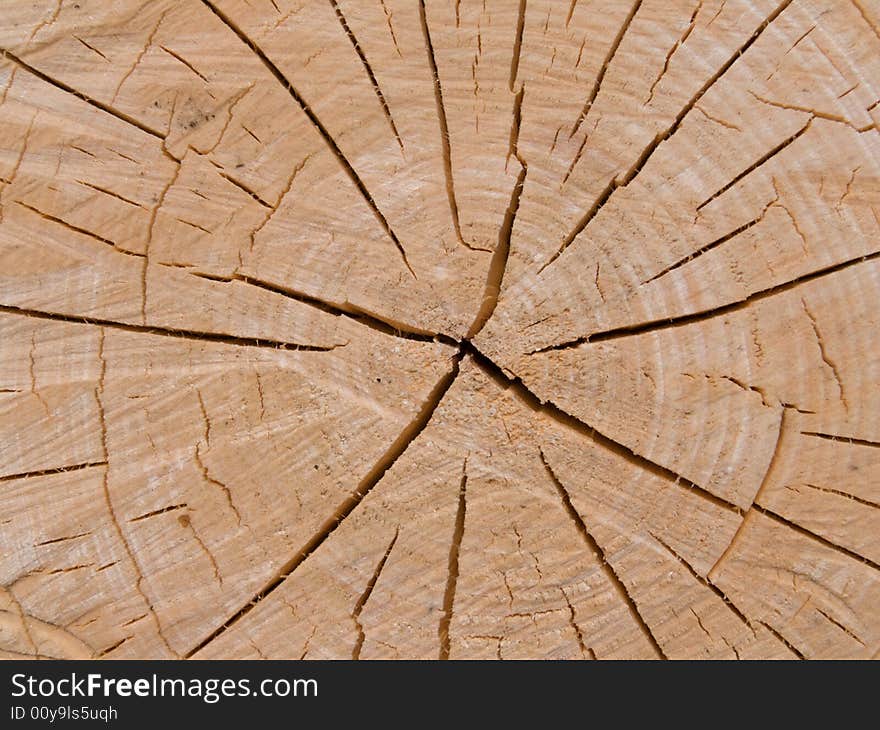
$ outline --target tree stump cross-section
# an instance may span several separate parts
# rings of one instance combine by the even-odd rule
[[[66,0],[6,0],[0,20],[0,656],[47,658],[875,658],[880,650],[880,127],[880,4],[875,0]]]

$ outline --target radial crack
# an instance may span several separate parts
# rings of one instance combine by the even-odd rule
[[[621,458],[726,511],[740,513],[740,507],[714,494],[670,469],[650,460],[604,434],[588,423],[563,410],[550,400],[543,401],[529,389],[518,376],[509,376],[500,368],[474,348],[469,342],[465,341],[461,346],[462,350],[470,354],[476,364],[494,381],[504,390],[509,390],[525,404],[532,412],[539,412],[551,420],[577,433]]]
[[[851,0],[853,4],[856,8],[864,21],[877,37],[880,40],[880,27],[870,19],[862,4],[863,0]]]
[[[269,283],[249,276],[234,275],[224,280],[231,281],[239,281],[286,297],[313,307],[321,311],[338,316],[344,316],[371,329],[403,339],[426,342],[437,340],[452,342],[453,338],[440,332],[419,329],[365,309],[349,302],[336,302],[319,298],[290,288]]]
[[[762,621],[757,621],[762,626],[791,651],[799,660],[805,660],[806,656],[798,649],[778,631],[766,622]]]
[[[254,42],[224,13],[218,8],[213,0],[202,0],[203,4],[249,48],[265,67],[294,100],[312,124],[357,188],[381,225],[396,247],[407,269],[414,279],[418,278],[415,272],[410,265],[404,248],[388,221],[375,202],[363,181],[315,112],[309,106],[291,82],[258,45]]]
[[[582,110],[569,135],[569,140],[576,134],[587,115],[598,94],[605,76],[610,65],[619,48],[622,41],[635,16],[642,4],[643,0],[634,0],[627,16],[618,31],[606,55]],[[569,177],[581,154],[586,140],[586,136],[577,154],[565,176],[565,181]],[[569,19],[574,9],[574,1],[570,9]]]
[[[202,80],[206,84],[210,83],[209,82],[208,78],[194,67],[193,65],[179,54],[162,45],[158,45],[160,49],[172,57],[187,68],[194,74]]]
[[[128,251],[117,246],[116,242],[105,238],[85,228],[70,223],[59,217],[47,213],[29,204],[23,202],[19,200],[14,200],[16,204],[28,210],[46,220],[58,224],[72,232],[84,235],[98,242],[113,248],[119,253],[140,258],[144,258],[144,255],[132,251]]]
[[[519,0],[519,5],[516,30],[511,61],[511,66],[509,78],[508,88],[511,93],[515,93],[515,87],[518,75],[524,31],[527,0]]]
[[[448,559],[447,579],[443,602],[443,611],[438,627],[439,645],[440,643],[438,660],[448,660],[450,655],[450,639],[449,632],[452,618],[459,571],[459,556],[465,528],[466,510],[467,464],[466,457],[462,467],[462,475],[458,495],[458,504]]]
[[[836,495],[853,501],[868,507],[876,509],[880,509],[880,503],[859,497],[848,492],[836,489],[818,486],[810,483],[803,483],[804,486],[810,489],[824,493]]]
[[[359,598],[355,605],[351,615],[356,627],[358,634],[357,639],[352,654],[352,659],[356,660],[360,658],[361,651],[365,640],[365,633],[361,622],[360,621],[360,616],[373,590],[397,540],[399,535],[399,526],[398,526],[386,550],[380,560],[364,591]]]
[[[133,523],[171,512],[178,511],[181,509],[185,509],[188,507],[187,503],[180,503],[171,505],[150,511],[127,520],[129,523]]]
[[[880,448],[880,442],[871,441],[869,440],[839,435],[809,431],[805,431],[801,434],[833,441],[866,446],[876,448]]]
[[[521,109],[525,87],[523,87],[515,98],[513,119],[511,133],[511,145],[510,154],[517,159],[521,167],[520,171],[511,193],[511,198],[499,231],[498,243],[493,253],[488,270],[483,298],[476,317],[466,335],[466,339],[470,340],[480,332],[489,320],[496,309],[509,257],[513,227],[518,210],[528,168],[527,164],[518,151],[518,137],[521,121]]]
[[[681,267],[695,259],[722,245],[762,222],[768,210],[778,202],[778,194],[777,197],[766,205],[758,216],[750,221],[739,226],[733,230],[717,239],[701,247],[666,267],[656,274],[642,282],[641,285],[645,285],[659,279],[668,273]]]
[[[861,638],[839,621],[835,619],[825,611],[820,608],[816,608],[816,611],[826,618],[831,623],[840,629],[851,638],[864,647],[866,647],[865,643]]]
[[[629,593],[625,585],[615,569],[607,559],[605,552],[586,527],[582,517],[573,505],[567,490],[558,478],[549,464],[542,449],[539,448],[540,457],[548,476],[555,487],[565,511],[570,518],[590,553],[596,556],[609,582],[627,607],[631,615],[639,626],[658,656],[664,659],[668,658],[640,612],[635,601]]]
[[[343,29],[347,35],[365,70],[391,129],[402,152],[404,151],[404,145],[397,128],[387,102],[371,66],[368,61],[364,52],[347,22],[341,8],[336,0],[329,0]]]
[[[650,104],[654,96],[655,89],[662,79],[668,70],[672,58],[680,47],[684,44],[695,27],[696,19],[703,5],[703,0],[699,0],[693,11],[687,26],[679,38],[667,53],[662,68],[660,72],[650,87],[648,96],[643,105]]]
[[[709,579],[700,575],[691,565],[674,550],[654,533],[648,533],[699,582],[711,590],[736,617],[756,636],[755,629],[751,621],[727,596],[724,592]],[[736,652],[735,648],[731,646],[731,649]]]
[[[123,331],[140,333],[184,339],[214,342],[241,347],[251,347],[310,352],[328,352],[345,345],[322,346],[298,344],[284,341],[260,338],[246,338],[196,330],[186,330],[147,325],[131,324],[91,317],[75,316],[53,313],[14,306],[0,304],[0,312],[45,320],[73,323],[96,326]]]
[[[808,282],[837,273],[859,264],[876,260],[880,255],[880,251],[860,256],[806,274],[784,283],[755,292],[744,298],[718,307],[688,314],[653,320],[635,325],[629,325],[594,333],[564,342],[535,349],[525,354],[531,355],[560,350],[572,349],[584,344],[606,341],[685,326],[742,310],[754,303],[788,291]]]
[[[478,248],[465,241],[461,229],[458,207],[455,194],[452,161],[450,136],[438,68],[428,25],[426,8],[424,0],[419,0],[419,8],[422,30],[424,37],[428,61],[433,81],[438,121],[439,123],[448,201],[455,231],[458,242],[471,250],[487,251],[487,249]]]
[[[6,49],[0,48],[0,56],[4,56],[21,68],[45,82],[60,90],[73,95],[92,106],[156,138],[164,139],[164,135],[160,132],[151,128],[138,120],[110,106],[88,96],[82,92],[57,79],[51,77],[25,62]]]
[[[787,527],[802,536],[833,550],[875,570],[880,572],[880,564],[854,551],[828,539],[790,520],[778,513],[766,507],[756,503],[753,508],[778,524]]]
[[[695,208],[698,214],[702,209],[746,177],[779,154],[791,145],[807,132],[811,125],[813,119],[811,116],[804,125],[796,132],[775,146],[734,177],[714,193],[704,200]]]
[[[106,466],[107,461],[92,461],[43,469],[0,476],[0,482],[44,476],[81,470],[101,466]]]

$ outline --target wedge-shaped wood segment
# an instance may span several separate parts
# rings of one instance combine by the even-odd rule
[[[0,26],[0,656],[18,658],[668,659],[875,658],[880,652],[880,320],[880,7],[868,0],[467,0],[77,0],[6,0]]]
[[[9,543],[3,581],[27,617],[65,627],[98,654],[112,647],[116,656],[180,656],[211,631],[218,615],[233,611],[275,573],[303,536],[315,531],[352,492],[352,475],[369,473],[401,431],[417,416],[434,383],[450,366],[451,348],[440,344],[401,340],[357,325],[349,343],[327,352],[290,352],[271,347],[147,333],[114,326],[72,323],[3,314],[5,413],[45,408],[42,419],[4,441],[5,536]],[[32,529],[56,495],[64,520]],[[66,595],[63,602],[48,598],[54,591]],[[128,597],[119,603],[121,586],[126,584]]]

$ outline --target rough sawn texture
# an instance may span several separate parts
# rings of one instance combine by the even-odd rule
[[[47,658],[874,658],[880,643],[880,3],[859,0],[6,0],[0,13],[0,656]]]

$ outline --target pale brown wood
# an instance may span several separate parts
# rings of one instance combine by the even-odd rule
[[[0,21],[0,657],[568,659],[875,658],[880,650],[880,320],[880,7],[875,0],[305,0],[8,0]]]

